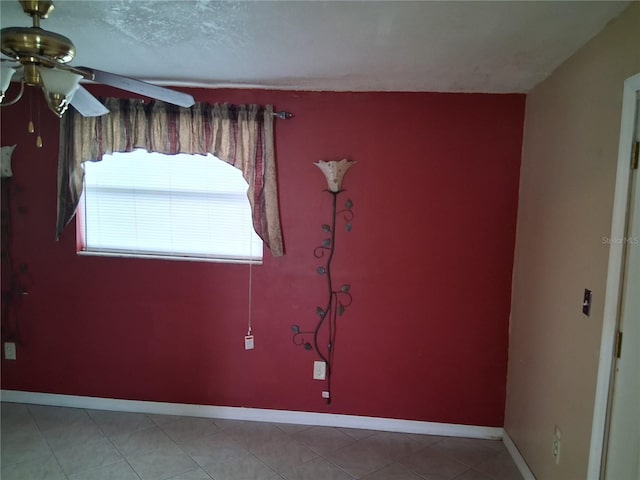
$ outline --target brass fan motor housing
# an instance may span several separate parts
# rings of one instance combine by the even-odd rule
[[[8,27],[1,30],[1,49],[2,53],[19,61],[33,61],[28,59],[34,55],[46,57],[58,63],[68,63],[74,58],[76,51],[75,47],[71,40],[65,36],[36,27]]]

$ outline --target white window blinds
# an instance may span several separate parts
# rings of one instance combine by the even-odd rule
[[[116,153],[104,156],[102,162],[85,162],[85,187],[83,209],[84,247],[85,252],[139,256],[154,256],[190,259],[202,259],[226,261],[254,261],[262,259],[262,242],[252,227],[250,204],[246,196],[247,184],[239,170],[211,155],[166,155],[138,150],[128,153]]]

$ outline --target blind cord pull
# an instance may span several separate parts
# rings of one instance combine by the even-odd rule
[[[245,337],[245,350],[250,350],[254,349],[254,337],[252,331],[252,271],[253,261],[250,259],[249,266],[248,291],[248,325],[247,334]],[[252,234],[249,238],[250,255],[253,253],[252,248]]]

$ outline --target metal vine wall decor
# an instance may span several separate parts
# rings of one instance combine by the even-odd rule
[[[337,288],[333,285],[332,272],[332,263],[334,256],[336,244],[336,221],[339,216],[344,220],[346,232],[351,232],[354,215],[352,211],[353,203],[349,198],[345,203],[343,208],[338,209],[338,196],[345,191],[342,188],[342,179],[347,171],[355,162],[344,159],[339,161],[322,161],[314,163],[324,174],[327,180],[328,187],[327,192],[332,196],[332,210],[331,223],[322,225],[322,231],[329,236],[323,240],[321,245],[314,249],[315,258],[324,260],[324,264],[317,267],[316,272],[326,278],[327,288],[327,302],[325,307],[320,306],[316,307],[316,313],[319,318],[314,330],[302,331],[298,325],[292,325],[293,337],[293,342],[309,351],[315,350],[320,358],[326,364],[326,381],[327,389],[322,396],[331,404],[331,377],[333,369],[333,361],[336,343],[337,318],[343,315],[347,307],[351,305],[352,301],[349,284],[344,284]],[[325,346],[322,341],[327,341]]]

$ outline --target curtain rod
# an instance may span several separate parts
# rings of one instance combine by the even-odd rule
[[[273,116],[283,120],[287,120],[293,117],[293,114],[289,112],[283,111],[279,112],[273,112]]]
[[[281,111],[279,112],[274,112],[273,111],[272,116],[278,118],[278,119],[287,120],[293,118],[294,115],[292,113],[285,111]],[[145,99],[141,99],[142,102],[145,103]]]

